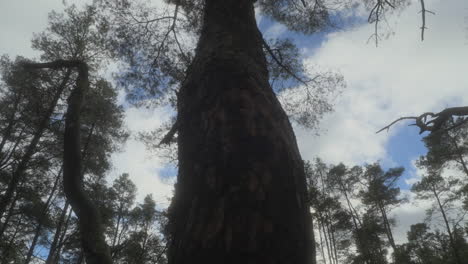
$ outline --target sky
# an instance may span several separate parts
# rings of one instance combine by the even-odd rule
[[[449,106],[468,105],[468,0],[426,0],[426,7],[436,13],[427,17],[427,28],[424,43],[420,39],[421,18],[418,4],[413,4],[399,14],[388,18],[389,37],[380,41],[378,48],[368,40],[373,32],[373,26],[363,23],[343,31],[325,33],[309,37],[294,35],[304,55],[304,63],[311,68],[318,67],[340,72],[344,76],[347,86],[341,95],[334,99],[335,111],[325,116],[321,123],[318,137],[317,132],[294,127],[303,160],[313,160],[316,156],[331,164],[342,162],[348,165],[361,165],[378,161],[386,168],[403,166],[407,169],[400,183],[403,192],[409,194],[410,202],[393,211],[397,219],[395,234],[396,242],[403,242],[410,225],[423,221],[427,204],[417,202],[407,189],[422,176],[415,167],[413,162],[426,151],[416,128],[403,123],[394,126],[389,132],[374,133],[400,116],[417,115],[429,111],[437,112]],[[39,55],[30,48],[31,33],[43,31],[47,24],[47,13],[53,10],[63,10],[63,0],[0,0],[0,54],[7,54],[11,57],[19,55],[32,58]],[[149,152],[142,143],[131,138],[120,152],[112,155],[113,168],[110,173],[110,181],[126,171],[138,187],[140,199],[150,192],[161,207],[167,206],[172,192],[174,169]],[[140,109],[128,107],[125,114],[125,124],[132,132],[151,131],[169,117],[165,109]],[[259,16],[258,21],[266,38],[291,36],[283,26],[271,23]],[[85,1],[69,0],[65,2],[81,4]]]

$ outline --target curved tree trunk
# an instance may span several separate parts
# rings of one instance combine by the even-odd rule
[[[112,263],[109,249],[105,241],[103,229],[98,210],[91,200],[86,194],[83,188],[82,179],[82,166],[80,136],[80,115],[84,94],[89,85],[88,76],[88,68],[86,64],[82,62],[76,66],[79,73],[76,83],[76,87],[72,92],[68,100],[68,106],[65,121],[64,146],[64,159],[63,163],[64,169],[64,191],[68,200],[79,220],[79,226],[83,251],[88,264],[108,264]]]
[[[108,264],[112,263],[109,247],[106,243],[99,213],[96,207],[84,191],[82,181],[82,165],[80,135],[80,113],[83,102],[84,94],[89,87],[88,70],[87,64],[78,60],[59,60],[49,63],[41,63],[25,64],[30,68],[76,68],[78,72],[75,88],[72,91],[68,99],[68,105],[65,117],[64,148],[63,167],[63,182],[65,194],[72,208],[79,220],[79,227],[81,240],[84,254],[88,264]]]
[[[253,4],[254,0],[206,0],[204,22],[196,56],[178,96],[178,120],[179,172],[175,195],[170,210],[170,220],[171,242],[168,256],[170,264],[251,263],[292,263],[297,264],[314,263],[315,253],[311,220],[307,199],[306,184],[303,164],[292,128],[268,81],[267,65],[262,48],[262,37],[256,25]]]

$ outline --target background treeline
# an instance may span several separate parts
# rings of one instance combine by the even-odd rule
[[[4,56],[0,59],[0,263],[84,263],[76,217],[62,192],[64,118],[68,100],[75,83],[77,73],[69,69],[53,69],[31,70],[25,68],[24,64],[28,59],[19,57],[14,59]],[[123,174],[109,184],[106,179],[107,173],[111,167],[110,156],[130,136],[123,125],[123,108],[117,104],[117,93],[114,87],[101,76],[106,52],[94,20],[95,12],[91,7],[80,11],[71,5],[63,14],[52,12],[49,16],[49,27],[43,32],[35,35],[32,41],[32,47],[40,53],[40,61],[45,62],[59,60],[80,60],[89,66],[90,87],[86,93],[81,114],[82,174],[85,189],[99,209],[114,263],[165,263],[165,239],[162,231],[166,221],[165,213],[159,210],[153,198],[149,194],[142,202],[136,203],[137,189],[127,174]]]
[[[318,159],[313,162],[306,163],[306,170],[308,177],[309,192],[315,227],[315,238],[317,245],[318,262],[334,264],[343,263],[355,263],[378,264],[384,263],[407,264],[464,264],[468,258],[468,222],[465,217],[468,209],[468,170],[465,162],[468,152],[467,136],[468,128],[464,117],[446,123],[447,128],[457,127],[432,134],[424,138],[428,153],[417,160],[416,165],[422,175],[421,179],[412,185],[411,190],[401,191],[403,168],[392,168],[385,170],[377,163],[364,166],[327,165]],[[428,209],[424,222],[411,225],[407,234],[407,243],[396,243],[393,230],[400,224],[395,221],[395,209],[409,202]]]

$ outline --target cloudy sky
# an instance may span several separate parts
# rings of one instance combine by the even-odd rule
[[[306,65],[336,70],[344,75],[348,87],[335,101],[335,112],[326,116],[322,122],[320,137],[313,132],[297,128],[296,133],[303,158],[311,160],[315,157],[320,157],[327,163],[343,162],[350,165],[381,161],[385,167],[404,166],[407,170],[399,185],[406,190],[421,175],[412,164],[425,151],[417,129],[400,124],[394,127],[387,133],[374,134],[381,128],[398,117],[405,115],[414,115],[429,111],[437,112],[448,106],[468,105],[468,0],[426,0],[426,7],[435,12],[436,16],[428,15],[425,41],[421,43],[419,29],[421,22],[418,5],[412,5],[399,15],[388,19],[390,37],[380,42],[378,47],[367,40],[373,32],[373,26],[364,24],[356,26],[348,30],[311,37],[295,36],[301,44]],[[63,10],[62,0],[0,0],[0,54],[17,55],[31,57],[38,56],[30,47],[30,40],[33,32],[41,32],[47,25],[47,13],[53,9]],[[141,196],[151,192],[161,206],[167,206],[172,190],[171,180],[166,178],[175,172],[147,151],[143,144],[135,140],[129,140],[122,152],[113,155],[114,167],[110,174],[111,179],[124,172],[128,172],[136,183]],[[133,131],[150,131],[167,118],[167,113],[158,109],[153,110],[128,108],[126,112],[126,125]],[[398,221],[396,235],[397,241],[404,241],[409,226],[424,219],[424,205],[411,202],[394,211]],[[281,26],[265,22],[259,16],[259,23],[267,37],[284,36],[289,33]]]

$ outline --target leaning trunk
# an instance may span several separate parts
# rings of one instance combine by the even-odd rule
[[[76,68],[78,72],[76,84],[69,96],[67,111],[65,118],[64,144],[63,159],[63,178],[64,192],[73,210],[78,218],[80,234],[83,250],[87,263],[92,264],[108,264],[112,263],[109,249],[106,243],[99,213],[96,207],[86,193],[83,187],[81,146],[80,129],[81,129],[80,118],[84,95],[89,87],[89,80],[88,67],[85,62],[78,60],[58,60],[48,63],[25,63],[23,67],[34,69],[50,68],[51,69],[67,68],[69,69]],[[90,132],[92,133],[94,125]]]
[[[172,239],[169,254],[169,264],[252,263],[293,263],[297,264],[314,263],[315,252],[303,164],[292,128],[287,117],[269,84],[266,60],[262,48],[262,37],[256,25],[253,0],[205,0],[204,24],[198,46],[196,56],[178,96],[178,118],[179,172],[175,196],[170,209],[170,227]]]
[[[63,174],[64,191],[69,202],[79,221],[79,228],[83,250],[87,263],[92,264],[111,264],[112,262],[109,249],[105,241],[103,229],[101,222],[99,213],[96,207],[84,191],[82,181],[82,163],[80,137],[80,115],[84,94],[89,87],[88,72],[88,66],[84,63],[80,62],[75,65],[79,73],[75,89],[72,91],[68,100],[68,106],[65,118]]]

